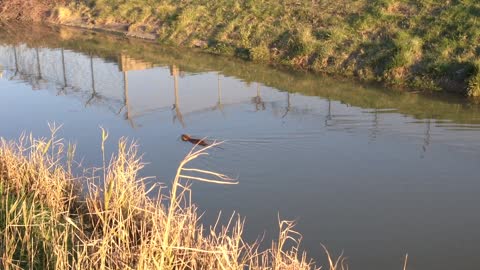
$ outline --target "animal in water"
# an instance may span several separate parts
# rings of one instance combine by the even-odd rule
[[[182,134],[181,137],[182,141],[189,142],[193,144],[202,146],[206,146],[211,145],[208,142],[203,139],[199,139],[193,138],[189,135],[187,134]]]

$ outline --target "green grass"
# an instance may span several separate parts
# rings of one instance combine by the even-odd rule
[[[298,0],[269,1],[265,0],[248,1],[220,0],[216,1],[130,0],[87,0],[71,8],[84,10],[83,15],[98,25],[120,23],[128,25],[130,31],[142,30],[157,35],[159,41],[193,47],[199,39],[209,44],[206,50],[215,53],[233,55],[251,60],[277,63],[322,72],[354,76],[366,80],[375,80],[397,85],[434,90],[442,89],[453,90],[474,96],[478,93],[478,69],[475,64],[480,60],[480,2],[473,0],[432,1],[428,0],[360,0],[356,1]]]

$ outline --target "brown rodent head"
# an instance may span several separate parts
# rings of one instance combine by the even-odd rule
[[[181,137],[182,141],[188,141],[192,138],[190,136],[186,134],[182,134]]]

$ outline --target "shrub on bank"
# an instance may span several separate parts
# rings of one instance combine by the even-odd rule
[[[471,97],[477,98],[480,97],[480,61],[476,63],[474,73],[470,79],[468,83],[468,95]]]

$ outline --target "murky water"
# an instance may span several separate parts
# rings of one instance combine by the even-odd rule
[[[221,148],[215,149],[210,157],[196,163],[202,168],[218,170],[240,179],[237,186],[194,184],[194,200],[205,213],[204,222],[213,222],[219,209],[228,217],[234,210],[246,218],[246,238],[253,240],[264,235],[267,240],[277,232],[277,216],[297,220],[297,230],[303,234],[303,245],[321,264],[323,259],[322,243],[337,255],[343,250],[352,269],[401,269],[405,253],[409,254],[409,269],[478,269],[480,265],[480,214],[480,107],[456,97],[425,96],[365,86],[342,80],[273,69],[259,65],[109,36],[68,29],[49,29],[40,27],[10,28],[0,30],[0,137],[15,138],[24,130],[39,135],[48,135],[48,121],[63,124],[61,135],[78,144],[78,156],[85,166],[100,164],[100,125],[110,130],[112,151],[117,138],[125,136],[138,140],[148,162],[144,174],[157,176],[160,181],[169,183],[178,163],[191,146],[178,138],[183,133],[227,141]]]

